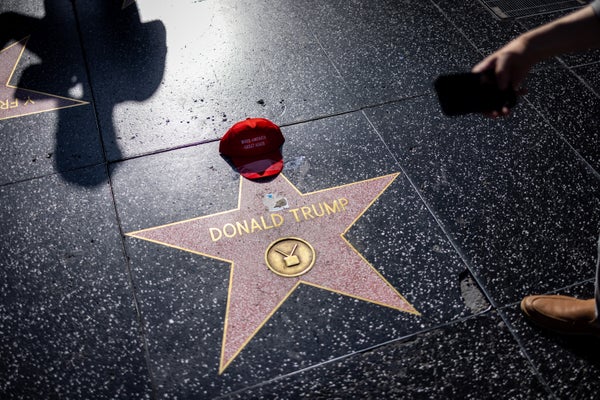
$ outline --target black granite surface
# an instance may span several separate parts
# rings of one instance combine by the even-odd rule
[[[600,105],[597,93],[593,88],[594,82],[586,71],[593,71],[597,66],[592,65],[571,70],[563,69],[550,69],[533,73],[528,81],[527,87],[530,92],[527,98],[531,103],[543,116],[557,133],[565,139],[576,152],[580,156],[598,172],[600,166],[600,152],[599,148],[600,138],[597,127],[600,120],[598,113],[594,112]]]
[[[600,190],[596,175],[555,131],[551,129],[527,103],[520,104],[511,117],[500,121],[472,116],[450,119],[442,115],[435,98],[430,96],[367,110],[367,114],[389,147],[451,238],[459,247],[498,305],[514,302],[533,290],[542,292],[594,277],[595,238],[600,214],[598,195]]]
[[[600,157],[598,153],[599,61],[597,51],[559,57],[538,65],[525,83],[529,90],[508,118],[494,120],[475,115],[453,118],[443,117],[431,85],[438,74],[469,70],[481,58],[520,33],[565,13],[499,21],[478,2],[439,0],[321,0],[186,0],[26,1],[0,1],[0,50],[28,36],[27,45],[7,82],[0,83],[0,99],[16,87],[84,101],[84,105],[11,118],[0,117],[0,331],[0,399],[274,399],[419,398],[595,399],[599,359],[597,339],[561,337],[530,324],[517,308],[522,296],[534,293],[564,293],[584,298],[593,296],[594,269],[600,217]],[[218,140],[232,124],[247,117],[266,117],[283,127],[284,176],[303,194],[397,173],[395,179],[342,236],[368,264],[419,312],[411,314],[307,284],[300,284],[246,342],[227,367],[220,370],[232,273],[227,261],[132,237],[131,232],[236,209],[242,179],[218,153]]]
[[[163,8],[148,7],[140,12],[133,6],[122,11],[118,2],[110,9],[95,6],[97,2],[80,0],[77,4],[83,42],[87,52],[91,82],[103,82],[95,87],[100,127],[110,161],[219,137],[234,123],[247,117],[259,115],[271,119],[277,124],[290,123],[350,110],[352,100],[338,72],[308,27],[284,9],[274,8],[270,2],[210,1],[184,1],[168,4]]]
[[[93,190],[67,183],[59,174],[0,187],[2,231],[0,283],[0,369],[2,398],[150,398],[151,386],[145,360],[144,341],[142,337],[109,187],[105,185]],[[101,166],[70,173],[81,175],[77,179],[93,180],[106,179],[105,167]]]
[[[463,35],[452,25],[432,2],[382,1],[375,8],[364,2],[329,1],[323,2],[300,1],[295,3],[323,49],[334,64],[352,93],[363,106],[419,95],[429,90],[433,79],[441,73],[462,71],[469,68],[481,57]]]
[[[494,14],[490,12],[484,7],[474,7],[473,2],[466,0],[438,0],[433,2],[440,8],[444,15],[456,28],[462,32],[465,36],[483,55],[487,55],[516,37],[524,30],[519,20],[511,19],[499,20]]]
[[[329,399],[362,398],[369,399],[392,398],[434,399],[463,398],[467,399],[488,398],[511,399],[544,399],[550,396],[530,368],[526,359],[518,354],[518,347],[501,318],[493,312],[481,316],[442,327],[338,360],[222,397],[229,399],[276,399],[299,398]],[[506,354],[515,354],[505,358]]]

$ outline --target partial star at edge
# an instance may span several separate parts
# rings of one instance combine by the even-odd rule
[[[88,102],[63,97],[32,90],[15,87],[10,84],[13,75],[17,65],[22,56],[29,38],[28,37],[12,44],[0,51],[0,120],[7,119],[72,107],[88,104]]]

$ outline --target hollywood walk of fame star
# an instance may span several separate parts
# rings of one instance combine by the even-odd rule
[[[385,176],[310,193],[302,194],[282,174],[267,184],[241,179],[238,205],[236,209],[130,233],[130,236],[225,261],[231,263],[229,290],[219,373],[225,369],[296,288],[302,283],[413,314],[420,315],[343,236],[354,223],[377,199],[399,174]],[[275,250],[292,268],[302,263],[304,258],[313,256],[306,252],[299,258],[294,252],[298,244],[314,247],[314,266],[300,269],[299,276],[283,276],[268,267],[266,258],[278,256],[273,252],[265,257],[265,251],[282,238],[292,238]],[[278,198],[279,202],[274,206],[273,198]]]
[[[28,37],[14,43],[0,51],[0,120],[18,117],[82,105],[88,104],[88,102],[77,100],[49,94],[37,91],[19,88],[11,85],[10,82],[18,63],[22,56],[28,40]]]

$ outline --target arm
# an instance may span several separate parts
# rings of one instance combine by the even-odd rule
[[[600,19],[595,10],[600,11],[600,0],[596,0],[593,4],[521,35],[474,66],[472,72],[479,72],[490,69],[495,71],[500,89],[511,87],[517,91],[520,87],[522,82],[532,67],[537,63],[543,60],[562,53],[578,51],[600,47]]]

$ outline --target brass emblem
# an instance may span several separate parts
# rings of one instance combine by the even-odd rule
[[[293,237],[281,238],[270,244],[267,249],[265,255],[265,260],[269,269],[276,274],[285,277],[295,277],[306,273],[313,267],[315,260],[315,250],[309,243],[302,239]]]

